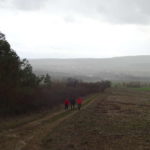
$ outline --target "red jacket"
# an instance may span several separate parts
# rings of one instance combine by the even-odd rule
[[[78,98],[77,100],[77,104],[82,104],[83,99],[82,98]]]
[[[67,98],[64,102],[64,104],[69,104],[70,102]]]

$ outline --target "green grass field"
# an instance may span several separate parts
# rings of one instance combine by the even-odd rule
[[[139,88],[131,88],[138,91],[150,91],[150,87],[143,87]]]

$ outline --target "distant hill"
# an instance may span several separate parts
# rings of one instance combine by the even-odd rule
[[[142,81],[146,81],[146,82],[150,80],[150,56],[129,56],[125,57],[119,57],[100,59],[49,59],[30,59],[29,61],[33,67],[34,72],[37,74],[44,74],[48,73],[54,78],[61,78],[61,79],[69,77],[73,77],[87,81],[109,80],[118,81],[135,81],[139,80]]]

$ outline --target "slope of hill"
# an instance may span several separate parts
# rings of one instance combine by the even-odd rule
[[[149,105],[150,104],[147,98],[149,97],[148,92],[140,92],[128,90],[112,90],[108,96],[106,95],[101,99],[100,97],[93,102],[87,109],[83,110],[76,114],[71,118],[61,123],[61,125],[56,128],[51,132],[49,132],[43,141],[43,148],[48,149],[59,150],[57,149],[66,150],[125,150],[148,150],[150,147],[150,133],[149,128],[150,122],[148,117],[150,112]]]
[[[40,112],[40,114],[32,114],[25,116],[19,116],[16,118],[11,118],[5,119],[3,117],[0,121],[0,150],[100,150],[142,150],[149,150],[150,146],[150,132],[149,128],[150,124],[149,116],[150,112],[150,100],[149,102],[150,92],[148,91],[141,91],[133,89],[118,89],[112,88],[103,93],[98,93],[89,97],[84,99],[84,103],[80,111],[78,109],[65,111],[62,105],[47,112]]]
[[[147,81],[150,79],[150,72],[149,68],[150,64],[150,56],[129,56],[127,57],[118,57],[102,59],[50,59],[33,59],[29,60],[32,66],[33,66],[33,70],[38,74],[43,74],[48,73],[53,77],[58,78],[71,77],[75,77],[84,80],[93,81],[102,80],[106,79],[111,80],[136,81],[136,80]]]

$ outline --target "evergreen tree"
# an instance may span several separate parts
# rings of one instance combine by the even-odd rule
[[[5,35],[1,33],[0,34],[0,81],[1,85],[6,84],[4,85],[11,86],[11,87],[17,85],[19,81],[21,62],[15,51],[11,49],[10,45],[5,39]]]
[[[11,49],[10,44],[6,41],[5,36],[4,34],[0,33],[0,83],[2,87],[15,87],[19,86],[26,87],[34,87],[38,86],[39,82],[40,82],[40,78],[37,77],[32,71],[32,67],[26,59],[25,58],[22,62],[19,57],[14,50]]]
[[[47,73],[44,79],[44,83],[47,87],[51,87],[51,78]]]

